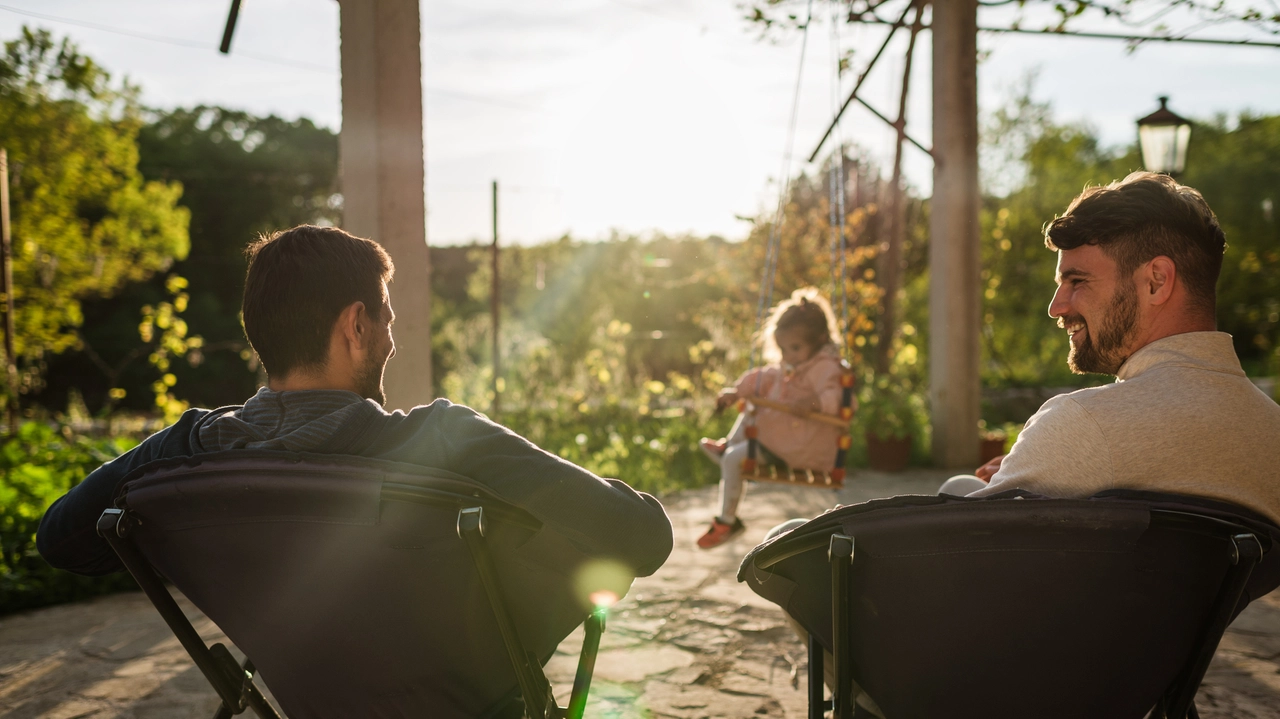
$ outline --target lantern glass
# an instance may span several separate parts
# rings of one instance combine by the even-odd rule
[[[1146,169],[1152,172],[1174,174],[1182,172],[1185,168],[1187,151],[1191,130],[1190,124],[1163,124],[1161,125],[1144,125],[1139,127],[1139,135],[1144,165]]]
[[[1185,170],[1187,149],[1191,132],[1191,122],[1168,109],[1168,96],[1158,97],[1160,108],[1151,114],[1138,120],[1139,138],[1145,168],[1153,173],[1177,174]]]

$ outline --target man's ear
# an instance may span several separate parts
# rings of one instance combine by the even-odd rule
[[[335,330],[350,348],[361,348],[368,340],[370,333],[369,319],[363,302],[358,301],[349,305],[342,310],[335,325]]]
[[[1176,267],[1173,261],[1167,256],[1157,256],[1140,270],[1141,276],[1138,284],[1140,300],[1152,305],[1162,305],[1169,301],[1172,295],[1177,277]]]

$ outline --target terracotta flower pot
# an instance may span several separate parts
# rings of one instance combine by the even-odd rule
[[[980,450],[979,467],[998,456],[1005,454],[1005,447],[1006,439],[1002,437],[997,438],[984,438],[980,440]]]
[[[905,470],[909,462],[912,443],[911,437],[882,439],[869,432],[866,436],[868,457],[868,462],[871,469],[887,472],[899,472]]]

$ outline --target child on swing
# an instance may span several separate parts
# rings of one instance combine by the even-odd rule
[[[839,332],[831,307],[816,288],[802,288],[772,309],[759,337],[767,365],[747,371],[732,388],[725,388],[717,399],[717,412],[739,401],[760,397],[784,403],[800,413],[811,412],[839,415],[842,393],[840,380],[843,370],[837,346]],[[772,408],[760,407],[756,410],[757,446],[794,469],[830,469],[840,433],[836,427]],[[745,491],[742,462],[749,455],[743,411],[726,439],[701,439],[701,450],[720,465],[720,511],[696,545],[704,549],[716,547],[741,533],[745,528],[736,511]]]

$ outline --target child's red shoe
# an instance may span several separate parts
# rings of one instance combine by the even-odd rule
[[[710,549],[718,546],[740,534],[745,530],[745,526],[740,519],[736,518],[732,524],[721,522],[719,518],[714,518],[709,529],[697,541],[697,547],[704,549]]]
[[[700,439],[699,445],[701,450],[714,462],[719,463],[727,448],[727,441],[723,439],[714,440],[706,437]]]

